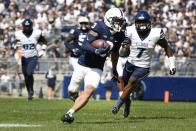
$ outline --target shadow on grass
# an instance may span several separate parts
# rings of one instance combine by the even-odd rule
[[[88,121],[84,122],[80,121],[81,122],[76,122],[74,123],[81,124],[101,124],[99,125],[104,124],[121,124],[124,123],[122,124],[130,123],[128,124],[133,123],[140,123],[144,121],[140,121],[136,120],[135,121],[131,120],[124,120],[126,119],[122,120],[122,119],[119,121],[115,121],[117,120],[111,121]]]
[[[161,117],[156,116],[154,117],[150,116],[148,117],[138,116],[140,117],[135,117],[121,118],[123,117],[119,118],[114,118],[114,120],[110,121],[112,120],[108,121],[78,121],[74,123],[79,124],[101,124],[99,125],[104,124],[123,124],[130,123],[128,124],[133,123],[140,123],[145,121],[146,120],[150,120],[155,119],[159,120],[163,119],[162,120],[166,119],[171,120],[178,120],[182,119],[181,120],[185,119],[185,117],[166,117],[168,116],[163,117],[165,116]]]
[[[166,119],[175,120],[185,119],[185,117],[177,117],[165,116],[161,117],[157,116],[153,117],[152,116],[146,117],[141,117],[143,116],[139,117],[129,117],[128,119],[134,120],[141,119],[160,119],[158,120],[162,119]]]

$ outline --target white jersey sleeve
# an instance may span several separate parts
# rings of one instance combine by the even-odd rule
[[[35,56],[39,55],[38,54],[36,47],[38,40],[39,39],[41,35],[41,31],[39,30],[33,30],[33,31],[30,37],[26,37],[23,33],[22,30],[20,31],[15,32],[15,36],[16,40],[20,41],[21,47],[22,45],[22,51],[21,49],[22,55],[23,57],[27,58]]]
[[[127,27],[127,36],[131,39],[130,54],[128,58],[128,62],[129,62],[136,66],[145,68],[149,68],[151,63],[152,56],[154,52],[154,49],[156,44],[159,39],[163,39],[165,37],[164,34],[163,30],[160,28],[152,28],[148,36],[143,40],[140,38],[135,27],[135,25]]]

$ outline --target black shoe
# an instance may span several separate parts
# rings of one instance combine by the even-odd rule
[[[124,110],[123,114],[125,118],[129,116],[130,110],[131,101],[130,98],[127,98],[124,104]]]
[[[64,122],[68,122],[70,124],[74,121],[74,117],[73,117],[69,114],[67,113],[61,117],[61,121]]]
[[[112,109],[112,113],[115,114],[117,114],[119,110],[119,108],[115,105]]]

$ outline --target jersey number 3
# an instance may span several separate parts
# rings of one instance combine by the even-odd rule
[[[141,57],[143,53],[146,49],[144,48],[137,48],[139,51],[138,55],[135,57],[140,58]]]

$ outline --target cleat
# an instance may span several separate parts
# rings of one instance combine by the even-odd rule
[[[28,100],[29,101],[33,100],[33,97],[28,97],[27,101]]]
[[[67,113],[61,117],[61,120],[64,124],[64,122],[68,122],[70,125],[74,120],[74,118],[69,114]]]
[[[34,91],[33,93],[33,91],[29,91],[28,94],[28,99],[26,100],[30,101],[33,100]]]
[[[129,97],[128,100],[127,98],[124,104],[124,110],[123,115],[125,118],[129,116],[130,110],[131,101]]]
[[[118,109],[115,105],[112,109],[112,113],[115,114],[117,114],[119,110],[119,107]]]

